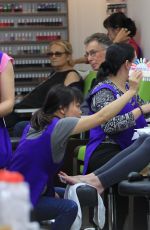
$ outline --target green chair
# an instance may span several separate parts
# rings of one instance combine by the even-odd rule
[[[74,151],[75,155],[74,153],[74,175],[80,174],[84,173],[83,172],[84,159],[85,155],[86,145],[79,145],[81,146],[77,146]]]
[[[150,92],[149,94],[150,88],[150,81],[141,81],[139,91],[138,93],[141,98],[145,101],[150,102]]]
[[[91,88],[93,82],[96,77],[96,72],[94,71],[90,71],[84,80],[84,86],[83,93],[85,97]]]

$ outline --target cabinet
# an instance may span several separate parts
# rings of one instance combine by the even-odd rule
[[[15,60],[14,64],[15,76],[15,85],[16,99],[19,100],[25,95],[34,89],[38,84],[44,80],[50,72],[50,65],[49,60],[46,54],[47,47],[50,41],[58,39],[63,39],[68,40],[68,4],[67,0],[14,0],[16,1],[8,0],[0,0],[0,38],[1,50],[11,55]]]
[[[107,6],[107,15],[109,15],[116,12],[124,12],[122,13],[127,14],[127,0],[106,0]]]

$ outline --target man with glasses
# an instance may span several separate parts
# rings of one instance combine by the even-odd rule
[[[102,33],[94,33],[86,38],[84,42],[85,46],[85,57],[86,57],[88,62],[91,66],[93,70],[97,71],[102,62],[105,60],[105,56],[106,50],[112,43],[106,34]]]
[[[107,49],[112,43],[106,34],[102,33],[94,33],[86,38],[84,42],[85,48],[85,55],[83,59],[81,60],[84,61],[86,63],[90,64],[92,68],[94,71],[98,71],[99,67],[100,66],[103,61],[104,63],[106,51]],[[88,94],[81,106],[82,113],[85,115],[89,114],[89,107],[87,103],[88,98]],[[94,79],[92,83],[91,88],[94,84]],[[78,60],[79,62],[79,59]]]

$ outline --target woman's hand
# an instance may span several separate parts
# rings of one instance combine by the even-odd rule
[[[145,114],[150,113],[150,103],[144,105],[142,105],[141,108],[143,112],[143,114]]]
[[[128,41],[130,38],[129,34],[130,36],[130,31],[126,28],[121,28],[120,30],[113,41],[113,43],[117,43],[124,42]]]
[[[134,90],[136,93],[138,91],[140,82],[142,79],[142,71],[136,70],[132,72],[130,78],[129,77],[129,82],[130,90]]]

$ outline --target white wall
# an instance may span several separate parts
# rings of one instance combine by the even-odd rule
[[[78,57],[84,54],[84,47],[83,42],[86,37],[87,36],[95,32],[105,32],[105,29],[103,27],[103,21],[106,17],[106,0],[68,0],[69,16],[69,28],[70,42],[72,43],[74,52],[74,57]],[[150,59],[150,0],[127,0],[128,8],[128,16],[135,20],[138,29],[138,33],[136,39],[140,43],[146,58]]]
[[[91,34],[97,32],[105,32],[105,30],[103,27],[102,23],[106,16],[106,1],[104,0],[68,0],[69,20],[69,35],[71,44],[73,45],[74,57],[78,57],[84,54],[84,39]]]
[[[128,0],[128,15],[135,20],[139,32],[138,39],[140,41],[142,49],[143,49],[144,56],[149,59],[150,59],[150,0]]]

